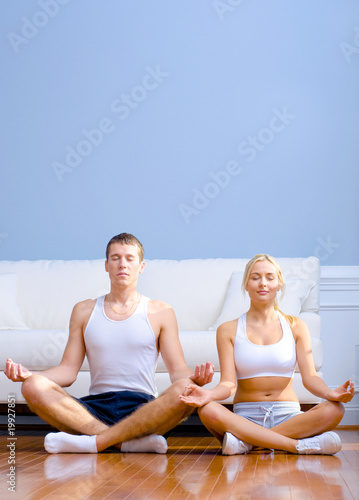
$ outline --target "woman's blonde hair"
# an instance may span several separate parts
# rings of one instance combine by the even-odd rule
[[[267,261],[271,263],[275,267],[277,275],[279,285],[282,295],[283,295],[285,288],[285,284],[281,268],[279,264],[274,257],[267,254],[257,254],[248,262],[245,268],[243,277],[242,286],[243,292],[245,293],[249,278],[252,270],[254,266],[257,262]],[[278,303],[277,298],[275,298],[274,303],[274,309],[280,312],[286,319],[289,323],[291,327],[295,326],[297,322],[297,318],[294,316],[287,315],[280,310]]]

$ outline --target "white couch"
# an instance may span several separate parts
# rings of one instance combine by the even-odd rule
[[[94,298],[109,291],[109,280],[104,268],[104,259],[75,261],[0,261],[0,343],[1,347],[0,368],[3,372],[7,356],[36,372],[59,364],[67,340],[69,319],[74,304],[87,298]],[[146,260],[145,272],[139,277],[139,291],[153,299],[160,299],[172,305],[179,323],[180,338],[188,365],[192,367],[208,360],[214,363],[216,372],[211,387],[219,381],[219,365],[215,341],[216,327],[222,322],[237,317],[248,308],[248,301],[240,290],[241,279],[247,259],[191,259],[182,261],[168,260]],[[298,315],[308,324],[311,333],[314,358],[317,371],[321,377],[322,353],[319,308],[319,284],[320,268],[318,259],[311,257],[306,259],[298,258],[279,258],[287,285],[282,301],[282,308],[286,313]],[[87,394],[91,382],[86,358],[77,380],[67,391],[78,398]],[[20,384],[11,382],[1,372],[0,377],[0,403],[6,403],[8,394],[15,393],[17,402],[23,403]],[[301,403],[315,403],[320,401],[303,388],[299,373],[295,373],[294,386]],[[170,384],[166,368],[160,357],[157,368],[156,379],[159,394]]]

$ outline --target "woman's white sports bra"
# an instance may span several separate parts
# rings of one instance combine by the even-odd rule
[[[255,344],[249,341],[246,334],[246,314],[244,314],[238,319],[238,323],[234,346],[234,357],[237,376],[239,380],[257,377],[274,376],[292,378],[296,363],[296,347],[294,338],[289,324],[281,313],[278,311],[280,321],[283,334],[281,339],[276,343],[268,345],[261,345]]]

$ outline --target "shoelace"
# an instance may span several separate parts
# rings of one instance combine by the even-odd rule
[[[300,445],[300,449],[305,449],[303,450],[311,449],[320,450],[320,446],[318,440],[314,438],[307,438],[301,441],[303,442]]]

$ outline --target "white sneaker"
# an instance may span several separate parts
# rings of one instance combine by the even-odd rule
[[[334,432],[330,431],[331,432],[324,432],[323,434],[309,438],[298,440],[298,444],[296,447],[298,454],[316,454],[331,455],[336,453],[341,450],[341,441],[338,435]]]
[[[226,432],[223,439],[222,448],[222,455],[228,455],[245,454],[252,450],[253,446],[240,440],[228,432]]]

